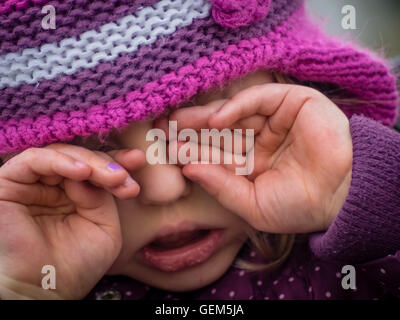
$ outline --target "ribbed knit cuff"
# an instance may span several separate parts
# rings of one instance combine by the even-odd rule
[[[353,116],[350,120],[350,127],[353,144],[353,164],[351,185],[345,203],[337,217],[325,233],[313,234],[310,238],[310,247],[315,255],[325,260],[345,261],[351,263],[363,262],[382,257],[400,250],[400,134],[389,128],[385,127],[379,123],[361,116]]]

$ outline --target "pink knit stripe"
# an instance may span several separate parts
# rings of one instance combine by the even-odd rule
[[[396,109],[397,96],[395,92],[395,80],[380,62],[371,60],[367,54],[355,52],[351,47],[341,47],[337,54],[354,58],[355,66],[362,67],[367,76],[356,77],[350,69],[347,75],[324,70],[319,63],[312,63],[305,67],[298,67],[304,64],[299,61],[309,59],[316,54],[324,65],[337,64],[337,71],[343,71],[348,66],[329,53],[340,45],[324,39],[316,29],[311,29],[307,23],[301,21],[301,14],[295,14],[285,23],[266,36],[242,41],[236,45],[231,45],[224,51],[217,51],[210,57],[202,57],[193,64],[182,67],[176,72],[165,75],[160,80],[149,83],[141,89],[110,101],[105,105],[92,106],[87,112],[79,111],[68,113],[57,113],[52,116],[40,116],[35,119],[27,118],[17,121],[12,119],[0,124],[0,153],[16,152],[32,146],[37,147],[60,141],[68,141],[76,135],[87,136],[97,133],[102,134],[114,128],[123,128],[133,121],[140,121],[151,115],[159,115],[168,107],[175,106],[189,99],[198,92],[207,90],[260,68],[278,70],[301,79],[342,84],[345,89],[363,97],[368,91],[370,100],[378,100],[382,103],[367,105],[359,105],[357,110],[344,110],[348,116],[354,113],[362,113],[387,125],[392,125],[396,116]],[[318,40],[309,43],[305,42],[306,38]],[[374,74],[379,75],[380,81],[376,81]],[[307,32],[307,38],[300,33]]]
[[[0,14],[5,14],[11,12],[9,11],[17,10],[21,10],[27,8],[28,6],[37,5],[43,4],[49,2],[50,0],[5,0],[1,1],[0,2]]]

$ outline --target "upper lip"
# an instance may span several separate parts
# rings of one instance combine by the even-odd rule
[[[214,225],[214,227],[208,225],[197,223],[196,223],[189,221],[183,221],[177,224],[164,226],[144,245],[144,247],[148,245],[154,241],[158,238],[163,237],[182,232],[187,232],[197,230],[206,230],[217,229]]]

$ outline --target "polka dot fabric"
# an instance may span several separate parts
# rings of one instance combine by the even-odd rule
[[[232,266],[220,279],[210,285],[194,291],[181,293],[170,292],[151,287],[128,277],[116,276],[105,276],[85,299],[92,300],[111,290],[116,290],[123,300],[257,300],[364,300],[385,299],[389,297],[400,298],[400,255],[394,256],[388,256],[369,263],[355,265],[357,286],[355,290],[351,289],[345,290],[342,286],[342,277],[346,275],[341,273],[343,264],[323,261],[315,256],[307,247],[307,243],[297,243],[290,257],[282,267],[274,271],[251,272],[238,269]],[[250,246],[246,244],[240,252],[240,256],[250,261],[260,261],[261,257],[257,255],[251,260],[250,251]],[[382,267],[386,271],[385,275],[381,271]],[[397,278],[397,283],[392,282]]]

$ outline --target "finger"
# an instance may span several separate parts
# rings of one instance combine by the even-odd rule
[[[191,163],[194,164],[219,164],[223,166],[228,170],[233,171],[239,167],[243,167],[243,165],[246,161],[246,157],[242,155],[236,155],[231,152],[227,152],[213,146],[204,145],[198,144],[191,142],[175,142],[177,141],[171,143],[168,152],[172,152],[177,154],[178,164],[179,166],[183,166]]]
[[[1,167],[0,172],[0,178],[16,182],[29,184],[37,182],[41,176],[55,176],[59,175],[74,180],[81,181],[87,179],[91,174],[91,170],[90,166],[66,154],[61,153],[54,150],[42,148],[30,148],[12,158],[8,164]]]
[[[170,141],[170,144],[178,142],[180,145],[188,142],[206,146],[214,147],[219,149],[222,151],[229,152],[237,154],[243,154],[249,151],[254,145],[254,135],[243,136],[240,131],[239,133],[232,131],[228,129],[225,129],[220,132],[216,131],[211,131],[207,133],[193,132],[185,131],[189,129],[185,129],[180,133],[179,140]],[[172,148],[169,145],[168,149]]]
[[[169,120],[177,120],[177,130],[179,130],[178,140],[182,141],[189,136],[189,132],[184,129],[196,130],[198,139],[203,144],[211,144],[216,147],[220,146],[222,150],[238,153],[246,153],[250,148],[245,146],[248,139],[246,136],[258,134],[263,128],[266,121],[265,117],[256,114],[244,119],[242,119],[226,128],[219,130],[216,128],[209,125],[208,120],[209,116],[219,109],[227,100],[220,100],[205,106],[198,106],[177,110],[171,114]],[[164,118],[159,126],[167,135],[168,129],[168,122]],[[238,139],[238,135],[244,135],[243,139]],[[232,130],[234,133],[226,133],[226,130]],[[212,129],[207,132],[203,129]],[[192,135],[190,131],[190,136]]]
[[[269,117],[265,125],[263,132],[263,136],[261,140],[273,150],[284,140],[294,123],[298,114],[305,104],[312,100],[321,100],[323,95],[312,89],[296,85],[276,84],[265,84],[251,87],[240,92],[220,108],[215,114],[210,116],[209,122],[211,126],[220,127],[226,127],[244,118],[257,114]]]
[[[125,149],[121,150],[113,150],[106,153],[109,155],[118,163],[122,165],[123,167],[129,171],[132,171],[137,170],[141,168],[145,165],[146,159],[145,154],[142,150],[136,149]]]
[[[116,162],[120,164],[126,169],[130,172],[137,170],[141,168],[145,165],[146,159],[145,155],[143,151],[138,149],[126,149],[122,150],[113,150],[108,153]],[[107,190],[116,196],[120,199],[125,200],[137,197],[140,192],[140,185],[131,177],[129,177],[125,180],[123,185],[113,188],[107,188]]]
[[[218,164],[230,171],[234,172],[235,174],[246,175],[250,176],[253,172],[254,168],[254,156],[251,155],[250,152],[243,155],[241,154],[235,154],[231,152],[225,151],[213,146],[197,144],[192,142],[172,142],[169,151],[177,154],[178,164],[180,167],[189,164]]]
[[[210,102],[206,105],[202,106],[197,106],[179,109],[176,110],[170,114],[168,120],[171,121],[177,121],[177,129],[180,130],[187,128],[191,128],[197,131],[204,128],[209,128],[208,124],[208,120],[209,116],[217,111],[227,100],[218,100]],[[165,127],[165,121],[164,124]]]
[[[260,213],[258,209],[255,194],[254,184],[244,177],[236,175],[220,165],[213,165],[189,164],[183,168],[182,173],[189,179],[198,184],[213,197],[223,206],[234,213],[240,216],[251,225],[255,227],[260,224]]]
[[[51,186],[40,183],[25,184],[12,181],[0,179],[0,200],[16,202],[26,205],[32,205],[53,207],[60,207],[68,205],[71,202],[65,194],[65,192],[60,188],[56,186]]]
[[[242,134],[246,136],[246,130],[249,129],[253,129],[255,134],[258,134],[264,127],[266,121],[266,117],[257,114],[246,118],[241,119],[235,123],[228,127],[231,129],[238,129],[242,130]]]
[[[126,168],[120,161],[122,160],[127,163],[132,168],[137,168],[141,165],[143,165],[144,155],[142,151],[138,150],[134,150],[130,152],[132,150],[113,150],[106,153],[98,151],[94,151],[98,156],[103,158],[110,163],[114,163],[122,167]],[[138,183],[129,175],[128,176],[123,183],[115,187],[109,187],[105,186],[104,189],[108,191],[120,199],[130,199],[136,197],[140,191],[140,187]],[[98,187],[103,187],[97,183],[92,183]],[[115,158],[117,156],[118,160]]]
[[[210,116],[218,111],[228,100],[218,100],[204,106],[196,106],[187,108],[179,109],[170,114],[169,118],[165,118],[161,121],[157,123],[158,127],[168,133],[168,121],[177,121],[177,130],[179,131],[188,128],[198,131],[202,129],[217,128],[210,125],[208,120]],[[247,118],[241,119],[238,122],[226,127],[229,129],[254,129],[256,134],[263,128],[265,121],[265,117],[258,115],[253,115]]]
[[[218,147],[225,151],[239,153],[245,153],[249,151],[253,144],[249,147],[249,140],[247,136],[251,135],[253,136],[262,130],[266,121],[265,117],[258,115],[254,115],[238,121],[225,130],[233,129],[233,133],[229,132],[228,134],[223,130],[220,131],[215,128],[211,128],[208,124],[208,120],[209,116],[219,109],[227,100],[219,100],[211,103],[205,106],[195,106],[177,110],[172,113],[169,118],[164,117],[155,122],[155,127],[163,130],[169,141],[169,121],[177,121],[177,130],[179,130],[178,139],[181,141],[190,139],[189,137],[193,136],[193,132],[188,133],[187,129],[196,131],[197,139],[203,144],[209,144]],[[203,129],[215,129],[207,132]],[[243,138],[238,139],[238,135],[243,135]]]
[[[224,125],[230,125],[240,120],[256,114],[260,114],[266,116],[272,116],[284,102],[291,89],[297,86],[278,84],[265,84],[263,85],[259,85],[253,86],[242,91],[237,94],[229,100],[214,114],[210,116],[210,122],[217,127]]]
[[[118,211],[114,200],[112,196],[104,190],[96,187],[84,181],[85,182],[74,181],[66,178],[64,181],[65,190],[67,195],[74,203],[78,214],[84,218],[100,226],[105,229],[111,234],[115,234],[116,230],[120,228],[119,222]],[[70,215],[72,219],[74,215]]]
[[[137,170],[141,168],[145,163],[145,156],[142,150],[137,149],[131,150],[133,149],[125,149],[121,150],[113,150],[105,153],[94,151],[96,153],[100,156],[104,156],[105,159],[111,161],[115,160],[114,162],[122,165],[125,169],[130,170]],[[59,176],[42,176],[39,180],[44,183],[50,185],[58,185],[62,181],[63,177]],[[93,182],[95,186],[101,187],[101,185]],[[105,154],[109,154],[109,157],[106,157]]]
[[[107,192],[108,191],[120,199],[123,200],[131,199],[137,197],[140,191],[140,187],[138,183],[132,178],[128,177],[124,183],[124,184],[117,187],[111,188],[106,188]]]
[[[170,136],[170,127],[173,125],[169,122],[176,122],[176,127],[174,128],[178,131],[188,128],[192,129],[196,131],[200,132],[201,129],[208,129],[208,117],[220,108],[220,106],[227,100],[217,100],[203,106],[197,106],[189,107],[178,109],[173,112],[167,117],[163,117],[155,120],[154,124],[154,128],[157,128],[163,130],[167,141],[177,139]],[[172,133],[176,133],[172,131]]]
[[[120,165],[114,162],[111,157],[102,152],[89,150],[79,146],[57,143],[45,147],[45,149],[54,150],[68,155],[80,161],[87,163],[91,168],[91,173],[88,180],[100,186],[111,188],[122,185],[129,175],[129,173]]]
[[[57,176],[41,176],[39,179],[39,181],[50,186],[55,186],[61,183],[63,179],[63,177],[59,175],[55,175]]]

